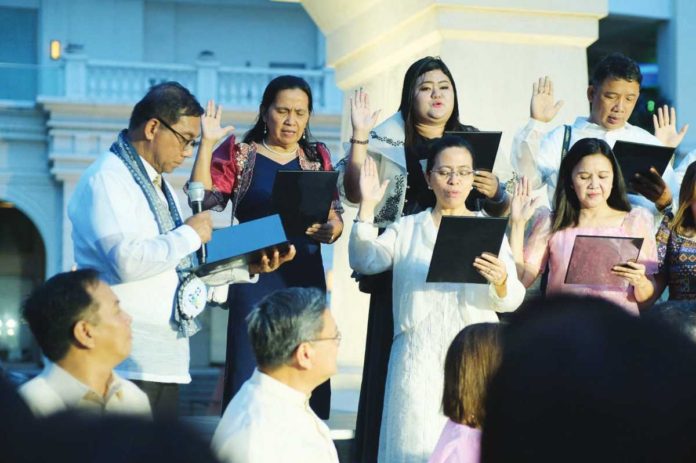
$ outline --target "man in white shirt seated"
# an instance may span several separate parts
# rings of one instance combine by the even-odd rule
[[[34,291],[26,301],[23,308],[23,315],[43,352],[50,361],[39,375],[22,386],[18,391],[36,416],[44,416],[68,409],[76,409],[101,413],[121,413],[151,416],[151,410],[147,396],[137,386],[114,373],[112,369],[129,355],[131,348],[131,317],[121,309],[118,299],[108,285],[100,280],[96,271],[89,269],[57,274]]]
[[[314,288],[290,288],[277,291],[263,299],[247,318],[250,340],[259,366],[250,379],[246,381],[227,407],[213,437],[212,446],[222,461],[233,463],[301,463],[338,462],[337,453],[326,424],[318,418],[309,406],[309,397],[312,390],[335,373],[337,352],[341,337],[331,313],[327,307],[324,293]]]
[[[604,139],[612,148],[617,140],[673,147],[677,147],[686,134],[687,126],[677,131],[675,108],[658,108],[658,117],[654,117],[655,135],[628,123],[639,97],[642,74],[636,62],[621,54],[615,53],[607,56],[599,62],[593,72],[586,94],[591,106],[589,117],[579,116],[572,125],[561,125],[551,130],[550,123],[562,105],[562,101],[555,101],[552,81],[547,77],[534,84],[530,108],[530,119],[526,126],[517,133],[513,142],[511,161],[516,171],[530,180],[534,189],[539,189],[545,185],[549,203],[553,202],[560,164],[565,151],[580,139],[590,137]],[[675,170],[670,163],[661,179],[657,174],[649,178],[642,178],[633,185],[643,196],[631,195],[632,204],[646,207],[654,213],[662,210],[676,200],[685,169],[693,159],[689,154]]]

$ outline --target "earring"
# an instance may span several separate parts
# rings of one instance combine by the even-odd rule
[[[305,140],[306,140],[307,136],[306,138],[306,128],[305,131],[303,133],[302,139]]]
[[[267,133],[267,126],[265,122],[264,125],[264,132],[263,130],[264,137]]]

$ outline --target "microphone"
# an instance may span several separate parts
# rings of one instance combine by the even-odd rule
[[[203,204],[202,204],[205,192],[203,184],[200,182],[189,182],[188,187],[188,196],[190,205],[194,214],[199,213],[203,211]],[[204,242],[196,253],[198,258],[199,264],[205,264],[207,259],[207,245]]]

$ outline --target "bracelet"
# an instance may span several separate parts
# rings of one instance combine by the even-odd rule
[[[356,218],[352,221],[355,223],[364,223],[372,225],[374,225],[374,222],[372,221],[368,221],[362,220],[358,218]]]
[[[350,139],[350,143],[352,144],[356,144],[365,145],[369,144],[369,139],[363,140],[358,140],[351,137]]]

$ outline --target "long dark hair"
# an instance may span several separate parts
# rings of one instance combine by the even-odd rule
[[[458,130],[459,131],[478,131],[474,127],[462,125],[459,121],[458,96],[455,82],[449,69],[443,61],[438,57],[427,56],[418,60],[411,65],[406,72],[402,88],[402,95],[399,109],[405,124],[405,147],[413,147],[417,142],[418,138],[415,126],[416,122],[413,112],[414,97],[418,78],[429,71],[438,70],[442,71],[450,80],[454,93],[454,107],[452,113],[445,126],[446,131]]]
[[[671,229],[682,235],[692,237],[696,232],[696,220],[691,208],[691,204],[696,198],[696,162],[692,162],[688,167],[685,173],[681,186],[679,196],[679,207],[670,225]]]
[[[310,115],[310,119],[313,111],[313,100],[311,88],[307,82],[301,77],[290,75],[283,75],[275,78],[269,82],[264,91],[261,102],[259,106],[259,113],[256,121],[253,127],[244,135],[243,142],[246,143],[254,142],[259,143],[264,140],[265,123],[263,119],[264,114],[274,102],[279,92],[292,89],[298,89],[304,92],[308,98],[308,108]],[[309,159],[313,161],[319,161],[320,157],[315,148],[311,143],[313,140],[308,120],[303,136],[299,139],[299,144]]]
[[[440,153],[449,148],[456,147],[465,149],[470,153],[472,160],[472,166],[475,166],[475,156],[473,148],[464,138],[454,135],[447,135],[435,140],[426,147],[427,151],[427,158],[425,171],[427,175],[431,172]]]
[[[573,189],[572,176],[572,171],[583,157],[596,154],[601,154],[607,158],[611,164],[613,172],[612,190],[606,203],[613,209],[627,212],[631,210],[631,206],[627,199],[625,183],[620,168],[610,147],[604,140],[593,138],[585,138],[576,142],[561,161],[554,201],[554,220],[552,231],[555,232],[578,224],[580,209],[580,203],[576,193]]]
[[[500,363],[502,355],[501,329],[499,323],[478,323],[466,327],[454,338],[447,351],[444,368],[444,383],[442,403],[443,414],[455,422],[474,428],[481,428],[485,418],[485,398],[488,385]]]

